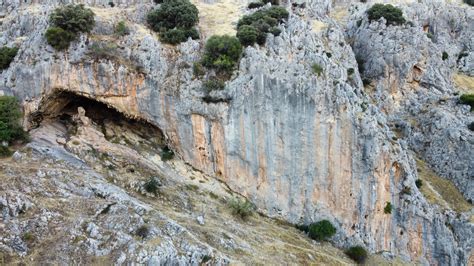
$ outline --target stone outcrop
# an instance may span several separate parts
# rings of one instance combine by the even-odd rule
[[[465,107],[456,105],[450,69],[458,64],[465,73],[471,73],[472,55],[472,8],[457,7],[454,11],[426,3],[409,6],[404,9],[413,26],[385,27],[382,22],[369,23],[361,17],[367,5],[358,3],[346,29],[327,16],[331,9],[331,1],[307,1],[307,8],[295,7],[279,38],[270,36],[265,47],[248,47],[233,78],[227,82],[225,90],[212,92],[210,96],[217,100],[210,102],[204,101],[206,93],[202,88],[202,81],[193,77],[192,64],[200,59],[202,42],[191,40],[176,47],[161,44],[155,35],[142,25],[146,11],[152,8],[151,3],[127,2],[114,8],[104,7],[102,1],[85,2],[95,6],[97,24],[91,36],[83,36],[66,53],[58,53],[47,45],[42,35],[47,26],[47,14],[57,2],[39,4],[8,1],[2,5],[9,15],[3,19],[1,44],[21,44],[19,54],[9,69],[1,73],[0,91],[22,98],[28,114],[39,112],[48,115],[47,105],[58,91],[68,91],[108,104],[126,115],[146,120],[162,129],[171,146],[181,158],[195,167],[226,182],[232,189],[246,196],[268,215],[283,218],[293,223],[306,223],[323,219],[330,219],[339,229],[333,242],[342,247],[362,243],[372,252],[382,252],[425,264],[466,264],[472,252],[473,224],[469,222],[469,213],[460,215],[429,205],[414,183],[417,178],[416,164],[410,150],[418,152],[440,173],[454,181],[468,199],[472,199],[472,181],[473,135],[464,125],[471,115]],[[112,40],[118,45],[115,59],[94,59],[87,53],[91,43],[108,40],[113,33],[113,24],[125,18],[129,20],[131,35]],[[459,33],[442,33],[451,16],[461,16],[455,26]],[[431,44],[423,29],[426,24],[440,32],[434,35],[440,42]],[[404,138],[398,138],[392,129],[394,123],[406,129]],[[362,78],[373,79],[375,94],[364,88]],[[361,79],[356,56],[366,59]],[[468,55],[459,63],[454,55],[467,48]],[[322,21],[326,26],[319,31],[314,31],[313,20]],[[391,215],[383,213],[387,201],[395,206]],[[449,34],[457,34],[456,47],[447,42]],[[320,76],[312,72],[313,63],[324,68]],[[442,48],[451,55],[446,63],[441,58]],[[448,95],[447,103],[440,105],[434,103]],[[406,124],[413,116],[418,127]],[[401,193],[405,187],[411,187],[411,195]]]

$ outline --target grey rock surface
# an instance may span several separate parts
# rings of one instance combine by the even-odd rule
[[[143,25],[143,19],[152,3],[134,2],[121,3],[117,8],[106,8],[108,1],[89,1],[97,10],[97,24],[91,36],[83,36],[64,53],[58,53],[47,45],[42,35],[47,26],[47,15],[58,1],[35,4],[7,0],[1,6],[8,15],[2,20],[0,44],[20,46],[20,52],[10,68],[0,74],[0,93],[21,97],[28,119],[26,125],[35,127],[34,115],[52,116],[66,104],[59,104],[58,91],[69,91],[107,104],[131,117],[141,118],[159,127],[178,156],[198,169],[221,179],[232,189],[251,199],[264,213],[296,224],[328,219],[338,227],[338,234],[332,241],[341,248],[360,243],[373,252],[382,252],[425,264],[467,265],[472,253],[474,225],[469,221],[470,213],[459,215],[429,204],[415,185],[418,175],[412,149],[441,175],[453,181],[469,200],[473,197],[473,134],[465,125],[472,117],[467,108],[457,104],[451,77],[457,66],[464,74],[472,75],[473,8],[426,1],[401,7],[414,26],[385,27],[382,21],[369,23],[362,15],[368,4],[355,4],[346,28],[330,17],[331,1],[307,1],[307,7],[293,13],[279,37],[269,36],[265,47],[248,47],[233,78],[227,82],[225,90],[210,95],[223,100],[213,104],[203,101],[202,81],[193,77],[192,64],[200,59],[203,43],[191,40],[176,47],[161,44],[156,36]],[[88,55],[88,48],[93,42],[107,41],[115,23],[125,17],[131,28],[131,35],[115,39],[118,60],[94,59]],[[397,122],[407,134],[398,139],[392,129]],[[383,210],[388,201],[396,207],[391,215],[385,214]],[[316,62],[325,70],[321,75],[313,74],[312,67]],[[362,79],[372,79],[373,92],[364,88]],[[358,71],[357,57],[365,59],[361,77]],[[326,26],[320,30],[313,29],[314,19]],[[433,43],[423,30],[426,25],[433,36]],[[440,58],[443,50],[451,56],[445,62]],[[411,187],[411,196],[402,194],[404,187]],[[457,62],[456,54],[468,53]]]

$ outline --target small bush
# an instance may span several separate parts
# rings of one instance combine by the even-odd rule
[[[270,33],[275,36],[279,36],[281,33],[282,32],[280,28],[276,27],[271,27],[269,30]]]
[[[252,9],[259,8],[265,5],[265,3],[261,2],[251,2],[248,6],[249,9]]]
[[[384,213],[387,214],[391,214],[393,206],[392,205],[390,202],[386,202],[386,206],[384,208]]]
[[[162,152],[160,154],[162,161],[166,161],[171,160],[174,158],[174,152],[167,146],[165,146],[162,150]]]
[[[443,52],[442,55],[442,60],[444,61],[448,59],[449,58],[449,54],[447,52]]]
[[[323,241],[328,239],[333,236],[336,232],[336,228],[327,220],[323,220],[318,222],[310,224],[308,228],[308,233],[309,237],[315,240],[319,241]]]
[[[472,122],[468,125],[468,129],[472,131],[474,131],[474,122]]]
[[[90,46],[88,51],[87,54],[93,58],[97,60],[102,59],[106,59],[111,60],[117,57],[117,45],[113,43],[107,42],[97,42],[99,43],[94,43]]]
[[[26,132],[24,132],[22,127],[20,124],[20,120],[22,116],[20,109],[20,106],[16,98],[9,96],[0,96],[0,143],[3,142],[11,143],[12,141],[19,140],[24,141],[28,139]],[[3,153],[7,155],[7,149],[3,149]]]
[[[45,36],[47,41],[49,45],[50,45],[57,50],[64,50],[68,49],[70,44],[76,37],[76,35],[61,28],[57,27],[51,27],[46,31]]]
[[[225,82],[221,80],[217,79],[211,79],[203,83],[203,87],[208,93],[215,90],[223,90],[225,87]]]
[[[242,46],[237,38],[226,35],[220,36],[215,35],[210,37],[206,44],[202,64],[207,67],[216,69],[217,71],[224,72],[229,72],[235,67],[237,63],[240,58],[242,51]]]
[[[255,209],[253,204],[247,200],[233,199],[231,199],[229,203],[229,207],[231,208],[233,214],[240,217],[240,218],[245,219],[252,215]]]
[[[289,15],[288,11],[282,7],[273,7],[273,6],[267,9],[260,10],[252,14],[244,16],[238,21],[237,28],[237,35],[241,41],[243,45],[252,45],[256,42],[253,41],[254,31],[257,31],[256,38],[257,43],[261,45],[265,44],[266,38],[267,33],[271,33],[277,37],[282,31],[276,27],[278,24],[288,19]],[[248,41],[248,38],[240,38],[239,36],[247,36],[251,35],[252,41]]]
[[[197,62],[193,63],[193,74],[195,77],[199,77],[204,75],[205,74],[205,70],[203,66],[200,62]]]
[[[2,145],[0,145],[0,158],[8,157],[12,155],[13,153],[13,152],[9,150],[9,148]]]
[[[308,233],[309,231],[309,226],[304,224],[300,224],[302,225],[295,225],[296,228],[305,233]]]
[[[150,177],[144,184],[143,188],[144,188],[146,192],[151,193],[155,195],[157,195],[159,190],[160,183],[159,182],[156,178],[152,177]]]
[[[241,27],[237,33],[236,37],[237,37],[242,45],[247,46],[252,46],[257,40],[258,34],[259,34],[256,28],[248,25],[245,25]]]
[[[115,27],[115,34],[118,36],[124,36],[130,34],[130,31],[125,22],[126,21],[119,21]]]
[[[143,225],[141,226],[135,231],[135,235],[136,235],[142,238],[143,239],[147,237],[149,235],[150,231],[149,227],[147,225]]]
[[[411,188],[406,186],[401,190],[401,192],[402,194],[411,195]]]
[[[471,6],[474,6],[474,0],[464,0],[464,4],[465,3]]]
[[[351,68],[347,69],[347,74],[348,76],[352,76],[353,75],[355,71],[354,68]]]
[[[189,0],[169,0],[163,2],[160,7],[148,13],[147,18],[147,22],[151,29],[160,33],[160,37],[162,41],[171,44],[176,44],[187,41],[188,38],[199,39],[199,35],[197,31],[194,27],[199,21],[198,10]]]
[[[364,263],[367,258],[368,254],[364,247],[360,246],[353,246],[346,250],[346,255],[348,256],[356,262],[361,264]]]
[[[45,36],[48,43],[57,50],[64,50],[68,48],[71,42],[75,40],[80,33],[89,33],[93,28],[95,23],[94,14],[91,9],[85,8],[83,4],[75,5],[72,4],[57,8],[50,14],[49,21],[52,26],[46,31]]]
[[[474,94],[463,94],[465,95],[461,95],[459,103],[460,102],[461,104],[470,105],[471,107],[471,111],[473,111],[474,109]]]
[[[147,22],[154,31],[159,32],[163,31],[163,29],[167,30],[176,28],[180,28],[187,29],[192,27],[196,25],[199,20],[198,16],[199,12],[195,5],[193,5],[190,1],[186,0],[169,0],[163,2],[160,7],[156,9],[151,11],[147,16]]]
[[[160,40],[166,43],[174,45],[187,41],[190,38],[194,40],[199,39],[199,35],[198,31],[194,28],[187,29],[179,28],[175,28],[177,29],[172,29],[164,31],[160,33]]]
[[[313,73],[317,74],[319,76],[322,74],[323,70],[322,66],[316,63],[315,62],[312,66]]]
[[[35,237],[31,232],[25,232],[22,236],[22,240],[26,242],[30,242],[34,241]]]
[[[405,17],[404,19],[402,10],[389,4],[383,5],[385,4],[374,4],[367,12],[369,20],[370,21],[376,21],[380,19],[382,17],[384,17],[388,25],[399,25],[405,23]]]
[[[279,5],[280,3],[280,1],[278,0],[262,0],[264,4],[271,3],[271,5]]]
[[[3,46],[4,47],[0,48],[0,70],[3,70],[8,68],[15,57],[17,55],[19,48],[15,47],[9,48],[11,47]]]
[[[95,22],[94,18],[94,14],[91,9],[85,8],[83,4],[75,5],[71,5],[73,4],[57,8],[51,13],[49,18],[50,22],[54,27],[58,27],[68,32],[77,34],[82,32],[87,33],[93,29]]]
[[[417,188],[421,188],[423,184],[423,181],[421,179],[417,179],[415,182],[415,184]]]

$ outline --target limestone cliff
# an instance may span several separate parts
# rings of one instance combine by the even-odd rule
[[[92,7],[97,16],[97,22],[92,34],[83,36],[65,52],[56,52],[44,41],[48,13],[60,2],[10,1],[0,2],[3,14],[0,44],[19,44],[20,52],[9,69],[1,73],[0,92],[21,97],[27,115],[24,125],[34,128],[42,118],[55,115],[60,107],[54,107],[57,93],[66,91],[105,103],[130,117],[144,119],[161,129],[170,145],[179,156],[194,167],[225,182],[232,189],[247,197],[269,216],[282,218],[292,223],[306,223],[327,218],[337,226],[338,234],[332,241],[341,248],[361,243],[374,253],[398,256],[407,261],[444,265],[467,265],[472,258],[474,226],[470,220],[472,209],[461,214],[430,204],[415,185],[418,175],[415,157],[420,156],[439,174],[452,180],[468,199],[472,200],[474,135],[466,126],[472,116],[467,107],[458,105],[452,78],[454,69],[459,69],[463,75],[472,75],[474,40],[472,6],[427,1],[401,5],[409,22],[406,26],[386,27],[382,21],[369,23],[363,14],[370,3],[349,5],[348,1],[307,1],[305,6],[298,5],[303,1],[283,1],[292,14],[279,37],[269,36],[265,47],[247,47],[238,69],[223,91],[211,92],[212,102],[205,101],[206,93],[202,88],[202,81],[193,76],[192,64],[200,59],[203,42],[191,40],[175,47],[162,44],[144,25],[145,13],[153,7],[152,1],[117,1],[111,8],[108,1],[82,1]],[[88,54],[89,47],[96,42],[114,42],[118,46],[114,58],[96,60]],[[124,19],[130,24],[131,34],[120,38],[111,37],[115,23]],[[199,25],[204,39],[215,30],[204,17]],[[323,74],[315,75],[310,68],[315,62],[323,67]],[[348,11],[343,20],[333,15],[337,7]],[[391,215],[385,214],[383,208],[390,201],[395,207]],[[244,14],[246,3],[239,3],[233,10]],[[440,59],[444,50],[450,54],[449,61]],[[461,51],[468,54],[461,60],[455,60]],[[431,41],[424,32],[427,28],[434,37]],[[363,79],[370,79],[371,83],[364,87]],[[197,7],[205,9],[207,4],[202,3]],[[364,62],[358,64],[356,58],[363,58]],[[407,186],[412,193],[404,193]],[[233,18],[222,23],[233,23]]]

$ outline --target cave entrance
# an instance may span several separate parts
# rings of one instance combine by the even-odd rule
[[[32,127],[38,127],[44,123],[59,122],[64,125],[69,130],[74,131],[75,123],[72,117],[77,114],[79,107],[83,107],[86,111],[85,115],[92,121],[94,126],[102,131],[107,139],[114,142],[123,141],[125,133],[132,133],[143,140],[151,141],[154,145],[160,148],[166,147],[164,135],[162,131],[154,125],[146,121],[128,117],[114,108],[96,100],[74,93],[65,91],[58,91],[51,96],[41,101],[38,110],[30,115],[28,121]],[[128,139],[124,139],[127,143],[132,142]]]

